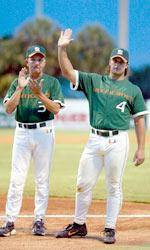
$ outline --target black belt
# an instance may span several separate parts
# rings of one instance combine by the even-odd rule
[[[92,128],[92,133],[95,134],[106,137],[113,136],[119,134],[119,132],[120,131],[116,130],[108,131],[110,130],[106,131],[102,131],[95,129]]]
[[[37,124],[38,123],[32,124],[17,123],[19,124],[17,125],[21,128],[34,129],[41,127],[45,127],[46,126],[46,122],[44,122]]]

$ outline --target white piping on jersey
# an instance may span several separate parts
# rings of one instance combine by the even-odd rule
[[[146,110],[145,111],[139,112],[133,115],[132,117],[135,118],[139,116],[150,114],[150,112]]]
[[[71,90],[77,90],[79,83],[79,72],[76,70],[74,70],[76,79],[75,86],[74,86],[72,82],[70,82],[70,86]]]
[[[60,104],[61,106],[61,108],[65,108],[67,106],[59,100],[52,100],[55,102]]]
[[[10,98],[6,98],[3,100],[3,104],[5,104],[9,99],[10,101]]]

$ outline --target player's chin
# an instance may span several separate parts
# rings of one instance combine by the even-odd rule
[[[41,69],[39,68],[35,68],[34,67],[33,72],[38,74],[41,73]]]
[[[119,76],[123,74],[124,73],[120,70],[114,69],[116,70],[114,70],[111,72],[117,76]]]

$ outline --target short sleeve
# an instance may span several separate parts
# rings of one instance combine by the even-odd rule
[[[92,73],[88,73],[79,71],[78,74],[78,83],[76,83],[76,90],[81,91],[85,94],[87,98],[88,98],[88,97],[92,91],[93,86],[92,81],[93,83],[93,75]]]
[[[147,114],[148,112],[146,108],[146,105],[141,91],[138,87],[137,91],[138,90],[136,95],[135,96],[133,100],[132,112],[133,118],[137,117],[138,116]]]

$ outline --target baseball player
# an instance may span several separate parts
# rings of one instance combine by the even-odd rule
[[[104,165],[106,178],[108,197],[107,197],[106,220],[103,238],[104,243],[110,244],[115,243],[115,231],[117,219],[122,202],[122,178],[127,158],[129,148],[128,135],[129,124],[131,116],[133,117],[134,121],[137,139],[137,149],[134,156],[134,160],[136,167],[144,162],[144,147],[145,139],[144,116],[147,113],[145,105],[140,89],[135,85],[126,79],[128,68],[129,57],[127,49],[117,48],[112,51],[109,62],[109,75],[102,75],[94,73],[87,73],[78,71],[74,69],[67,55],[66,48],[72,39],[71,38],[72,32],[69,28],[63,32],[62,30],[58,43],[58,56],[60,67],[64,76],[70,80],[72,89],[75,90],[83,91],[87,98],[89,103],[90,120],[91,130],[88,141],[81,156],[78,172],[74,223],[70,224],[63,230],[57,233],[56,237],[60,238],[76,236],[84,236],[87,234],[86,221],[86,217],[92,197],[92,192]]]
[[[7,113],[10,114],[16,109],[16,127],[13,146],[12,159],[12,166],[10,184],[8,192],[6,207],[6,221],[4,225],[0,230],[0,236],[8,236],[16,234],[14,223],[19,213],[22,202],[22,195],[27,173],[31,159],[32,157],[35,167],[35,183],[36,187],[35,198],[35,207],[34,214],[35,218],[32,232],[36,235],[45,235],[44,218],[48,204],[49,190],[49,183],[50,171],[54,146],[54,132],[53,121],[54,117],[64,105],[64,100],[58,80],[51,76],[43,73],[46,62],[46,51],[44,47],[37,45],[35,45],[28,48],[25,56],[26,64],[26,68],[22,68],[17,79],[13,81],[4,99],[4,103]]]

